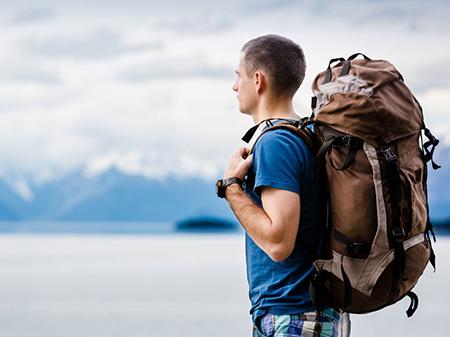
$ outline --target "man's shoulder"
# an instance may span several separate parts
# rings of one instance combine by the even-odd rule
[[[291,153],[296,152],[292,150],[302,151],[300,152],[308,151],[308,146],[300,136],[296,134],[292,131],[285,129],[276,129],[264,132],[255,145],[254,151],[257,152],[263,149],[266,151],[282,151],[284,150]]]

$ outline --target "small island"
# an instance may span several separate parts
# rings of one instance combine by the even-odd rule
[[[180,221],[176,223],[176,231],[183,232],[192,232],[196,233],[203,232],[237,232],[240,227],[235,222],[228,220],[220,218],[212,217],[193,217]]]

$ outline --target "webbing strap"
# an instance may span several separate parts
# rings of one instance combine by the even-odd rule
[[[258,137],[255,142],[250,152],[252,153],[255,145],[262,136],[267,132],[272,131],[278,129],[284,129],[289,131],[293,133],[299,137],[304,141],[307,146],[314,154],[317,153],[317,147],[318,147],[316,138],[310,129],[306,128],[301,128],[300,125],[301,121],[292,121],[288,122],[281,122],[265,129]]]
[[[353,242],[353,240],[346,235],[341,232],[337,230],[335,230],[334,233],[334,239],[346,245],[351,245]]]
[[[412,316],[414,314],[418,307],[418,303],[419,301],[417,296],[414,292],[410,291],[406,293],[406,297],[407,296],[410,298],[411,302],[409,307],[406,312],[408,318]]]
[[[342,243],[346,245],[346,250],[347,256],[352,257],[357,257],[361,255],[369,255],[370,253],[371,245],[368,244],[363,242],[357,242],[341,232],[337,230],[335,230],[333,235],[334,239],[335,240]]]
[[[346,156],[341,166],[335,166],[333,161],[330,158],[330,162],[333,167],[337,170],[343,170],[349,167],[351,163],[355,160],[357,149],[355,148],[350,148],[348,151]]]
[[[247,131],[242,138],[242,139],[245,143],[249,143],[250,141],[253,137],[255,133],[260,125],[261,124],[270,119],[266,119],[261,121],[249,129]]]
[[[430,231],[434,242],[436,242],[436,238],[433,229],[429,214],[428,196],[427,185],[427,172],[428,174],[427,166],[427,162],[431,161],[433,170],[436,170],[442,167],[435,163],[433,159],[434,150],[439,143],[439,140],[432,135],[429,129],[425,128],[424,127],[425,135],[429,140],[423,144],[422,148],[424,153],[423,157],[424,163],[424,174],[423,185],[426,198],[427,222],[427,230],[426,234],[430,245],[430,257],[429,261],[433,267],[434,271],[436,270],[436,258],[429,235]],[[431,151],[429,148],[431,145]]]
[[[321,311],[330,307],[333,306],[331,294],[329,289],[326,285],[326,281],[328,280],[330,273],[324,270],[321,270],[314,274],[312,278],[311,278],[309,290],[310,296],[314,306],[317,311]]]
[[[391,197],[391,208],[392,216],[391,235],[394,248],[394,263],[393,278],[391,295],[396,298],[397,285],[405,265],[405,254],[403,244],[406,236],[405,232],[400,223],[402,209],[400,205],[402,198],[402,194],[400,176],[400,170],[397,156],[394,153],[388,145],[380,149],[387,163],[386,168],[388,184]]]
[[[436,256],[433,249],[429,234],[429,229],[427,229],[425,233],[426,238],[430,246],[430,256],[429,261],[433,268],[433,272],[437,271],[436,270]],[[433,235],[435,234],[432,231]],[[435,241],[435,238],[434,239]]]
[[[316,171],[320,172],[324,163],[326,154],[328,154],[328,158],[331,166],[337,170],[344,170],[348,168],[354,161],[356,156],[357,151],[362,148],[363,144],[363,140],[349,135],[342,136],[335,136],[323,143],[319,150],[317,154]],[[344,160],[340,165],[336,165],[331,158],[331,151],[333,146],[344,146],[348,148],[346,156]]]
[[[363,56],[363,57],[366,61],[370,61],[371,59],[362,53],[356,53],[352,55],[345,61],[343,65],[339,76],[344,76],[348,75],[349,72],[351,67],[351,61],[358,57],[359,56]]]
[[[423,170],[423,175],[422,184],[425,195],[426,201],[427,220],[426,231],[426,236],[430,246],[430,257],[429,261],[433,267],[434,273],[436,270],[436,257],[432,245],[430,238],[430,231],[434,242],[436,242],[436,238],[434,233],[432,224],[430,218],[429,212],[428,193],[427,187],[428,171],[426,156],[425,152],[424,143],[422,146],[422,159],[424,163]],[[421,139],[422,141],[422,134]]]
[[[345,254],[349,248],[349,246],[345,247],[345,251],[341,256],[341,273],[343,278],[344,284],[344,311],[349,311],[352,301],[352,288],[351,283],[346,273],[344,268],[343,259]]]
[[[431,160],[432,166],[434,170],[441,168],[441,166],[435,163],[433,159],[433,155],[436,147],[439,143],[439,140],[431,134],[430,130],[424,127],[425,135],[428,139],[428,141],[423,144],[423,149],[425,153],[424,159],[426,163],[427,162]],[[428,148],[431,147],[431,149]]]
[[[345,60],[344,58],[340,57],[338,58],[334,58],[330,60],[328,65],[327,70],[326,70],[324,79],[323,84],[330,82],[332,78],[332,75],[331,64],[334,63],[338,61],[340,62],[344,62]]]
[[[272,121],[281,120],[285,122],[285,124],[289,124],[298,126],[303,124],[305,120],[309,120],[309,116],[300,120],[299,120],[284,118],[270,118],[262,120],[255,125],[248,129],[244,135],[241,139],[246,143],[249,143],[258,129],[260,125],[264,122],[269,123],[273,126],[273,125]]]

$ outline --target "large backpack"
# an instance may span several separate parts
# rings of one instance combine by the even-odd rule
[[[345,60],[341,58],[331,60],[327,69],[316,77],[312,86],[314,94],[312,105],[317,133],[322,145],[317,154],[318,165],[322,164],[327,177],[329,202],[328,224],[330,249],[328,257],[313,262],[318,272],[313,281],[317,294],[327,294],[334,306],[344,311],[358,313],[374,311],[396,302],[406,296],[411,297],[411,304],[407,312],[409,318],[416,310],[418,302],[417,296],[411,291],[429,261],[435,269],[435,256],[432,249],[429,233],[434,235],[429,217],[427,197],[427,161],[431,160],[436,170],[439,166],[432,161],[433,152],[438,141],[425,126],[421,107],[405,84],[401,75],[390,62],[382,60],[372,60],[359,52]],[[427,143],[422,143],[422,131],[428,139]],[[355,60],[359,55],[364,56],[362,60]],[[321,305],[316,295],[317,306]]]
[[[427,197],[427,162],[431,160],[434,170],[440,167],[432,161],[433,152],[438,141],[425,126],[421,107],[405,84],[401,75],[390,62],[382,60],[372,60],[359,52],[346,59],[340,58],[331,60],[327,69],[316,77],[313,83],[312,117],[296,125],[288,122],[280,123],[264,131],[279,128],[286,128],[299,135],[317,154],[317,174],[323,176],[328,190],[327,233],[328,248],[313,262],[317,272],[311,283],[311,296],[317,309],[330,305],[342,311],[360,313],[375,311],[409,296],[412,302],[406,313],[410,317],[417,308],[418,298],[411,290],[415,285],[429,261],[435,269],[435,259],[429,234],[434,235],[429,217]],[[311,123],[315,124],[316,138],[311,134],[305,126]],[[428,142],[422,143],[422,132],[428,138]],[[356,59],[360,54],[364,59]]]

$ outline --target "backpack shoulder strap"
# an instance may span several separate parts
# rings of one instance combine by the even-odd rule
[[[299,123],[281,122],[277,124],[267,128],[260,134],[254,143],[251,149],[251,153],[253,153],[254,148],[260,138],[267,132],[279,129],[283,129],[287,130],[291,132],[302,139],[311,151],[315,154],[317,153],[317,139],[314,133],[308,128],[299,126]]]

